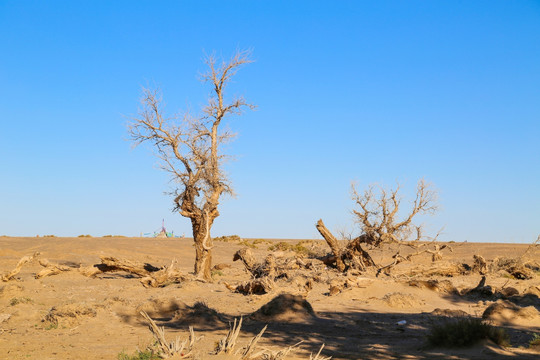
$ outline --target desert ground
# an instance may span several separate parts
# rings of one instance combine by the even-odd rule
[[[267,328],[257,345],[257,351],[268,349],[265,356],[301,342],[291,350],[286,359],[308,359],[325,344],[321,356],[343,359],[475,359],[498,358],[519,359],[538,358],[539,348],[529,345],[535,333],[540,335],[540,273],[537,266],[540,261],[540,248],[531,248],[526,244],[452,243],[452,252],[445,250],[443,259],[433,262],[429,254],[421,255],[395,266],[390,273],[376,276],[374,271],[340,273],[315,259],[330,251],[323,240],[304,241],[298,246],[299,240],[272,240],[214,241],[213,264],[220,264],[213,272],[213,283],[189,279],[157,288],[143,286],[138,275],[120,271],[100,273],[92,277],[84,276],[78,269],[101,263],[100,256],[111,256],[161,267],[169,265],[173,259],[178,259],[178,270],[187,275],[193,271],[195,253],[192,239],[166,238],[86,237],[73,238],[41,237],[26,238],[0,237],[0,276],[13,270],[22,257],[39,253],[33,260],[23,265],[19,273],[0,283],[0,359],[118,359],[120,354],[133,355],[138,349],[143,351],[155,342],[146,320],[139,314],[142,309],[164,329],[166,338],[171,341],[176,337],[188,339],[190,325],[198,338],[189,357],[198,359],[240,358],[232,355],[213,355],[216,344],[226,335],[232,320],[244,318],[236,349],[241,349],[267,324]],[[516,308],[493,313],[487,320],[508,333],[510,346],[501,347],[488,340],[461,349],[429,346],[426,339],[432,325],[462,315],[481,318],[487,308],[494,303],[515,304]],[[246,295],[230,290],[251,278],[241,261],[233,261],[234,253],[247,246],[261,262],[270,252],[278,259],[297,259],[300,264],[313,263],[312,270],[291,267],[270,293]],[[529,279],[516,278],[507,271],[495,269],[486,273],[485,285],[477,287],[483,276],[473,271],[461,274],[434,270],[449,268],[453,264],[469,264],[472,268],[474,254],[482,255],[489,265],[501,258],[519,259],[529,262]],[[392,248],[371,251],[372,259],[381,264],[391,262]],[[66,271],[36,279],[36,275],[45,268],[42,264],[59,264]],[[281,294],[280,301],[262,311],[257,311]],[[294,246],[273,246],[281,242]]]

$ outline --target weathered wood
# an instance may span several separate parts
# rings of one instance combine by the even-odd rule
[[[246,270],[255,276],[256,270],[259,264],[257,262],[253,254],[249,248],[242,248],[235,253],[233,257],[233,261],[241,260]]]
[[[250,249],[244,248],[234,254],[233,261],[241,260],[248,272],[250,272],[252,279],[238,285],[230,285],[226,282],[225,285],[229,290],[247,295],[256,294],[265,294],[271,292],[275,286],[275,279],[278,275],[275,257],[271,254],[267,255],[264,261],[260,263],[257,262]]]
[[[139,263],[124,259],[119,259],[114,257],[100,256],[102,263],[87,267],[83,267],[79,268],[79,272],[84,275],[90,277],[94,277],[99,274],[110,272],[124,271],[137,276],[141,278],[140,281],[144,287],[163,287],[175,283],[180,283],[187,280],[187,276],[183,274],[178,270],[176,268],[177,261],[173,260],[169,266],[159,268],[147,263]]]
[[[141,276],[146,276],[153,272],[156,272],[162,269],[147,263],[143,263],[135,262],[126,259],[118,258],[107,256],[100,256],[101,262],[108,267],[103,269],[102,271],[124,271],[133,274]]]
[[[260,295],[269,293],[275,288],[275,284],[274,280],[268,277],[259,278],[250,280],[245,282],[238,285],[231,285],[225,282],[224,283],[227,288],[232,291],[240,293],[246,295],[253,295],[251,294]]]
[[[62,272],[70,271],[71,269],[70,267],[63,265],[52,263],[50,262],[46,259],[41,259],[40,261],[39,259],[39,264],[45,268],[35,275],[35,279],[39,279],[48,276],[50,276],[58,274]]]
[[[173,260],[169,266],[162,269],[156,272],[153,272],[145,277],[141,278],[140,282],[146,287],[163,287],[175,283],[179,283],[183,282],[187,279],[186,276],[176,269],[177,260]]]
[[[367,267],[376,266],[375,262],[373,260],[367,251],[364,250],[361,245],[362,241],[362,235],[349,242],[346,247],[346,251],[347,255],[353,263],[353,267],[359,270],[365,270]]]
[[[4,282],[10,281],[12,279],[21,271],[23,265],[27,263],[31,262],[41,254],[37,252],[32,255],[28,255],[21,258],[14,269],[10,272],[6,272],[5,274],[0,276],[0,279]]]
[[[342,259],[342,252],[337,239],[333,235],[326,227],[321,219],[319,219],[316,225],[316,227],[319,232],[328,244],[331,250],[335,257],[336,266],[339,271],[345,271],[345,265]]]

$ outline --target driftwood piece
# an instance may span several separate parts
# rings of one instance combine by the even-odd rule
[[[141,278],[140,282],[146,287],[163,287],[175,283],[180,283],[186,280],[187,278],[186,276],[176,269],[177,260],[173,260],[169,266],[162,269],[156,272],[153,272],[146,276]]]
[[[46,259],[39,259],[39,264],[45,268],[35,275],[35,279],[39,279],[48,276],[50,276],[58,274],[62,272],[70,271],[71,269],[70,267],[63,265],[52,263],[50,262]]]
[[[10,281],[12,279],[21,271],[23,265],[27,263],[31,262],[41,254],[37,252],[32,255],[28,255],[21,258],[14,269],[10,272],[6,272],[5,274],[0,276],[0,280],[4,282]]]
[[[92,277],[102,273],[122,271],[127,272],[141,278],[140,281],[144,287],[163,287],[175,283],[179,283],[185,281],[188,277],[176,269],[177,260],[173,260],[169,266],[159,268],[147,263],[140,263],[129,260],[106,256],[100,256],[102,263],[87,267],[83,267],[79,268],[79,272],[85,276]]]
[[[147,263],[134,262],[130,260],[125,259],[106,256],[100,256],[102,263],[107,266],[106,271],[125,271],[129,273],[141,276],[146,276],[153,272],[156,272],[162,269]]]
[[[316,225],[318,231],[328,244],[334,256],[333,260],[335,261],[336,267],[341,272],[345,271],[345,265],[342,259],[341,249],[338,241],[333,235],[326,227],[321,219],[319,219]]]

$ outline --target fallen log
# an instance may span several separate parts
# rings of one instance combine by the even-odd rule
[[[58,274],[62,272],[70,271],[71,269],[70,267],[63,265],[52,263],[50,262],[46,259],[41,259],[40,261],[39,259],[39,264],[45,268],[35,275],[35,279],[39,279],[48,276],[50,276]]]
[[[10,272],[6,272],[5,274],[0,276],[0,279],[4,282],[10,281],[12,279],[21,271],[23,265],[27,263],[31,262],[41,254],[37,252],[32,255],[28,255],[21,258],[14,269]]]
[[[335,261],[336,267],[341,272],[345,271],[345,264],[343,263],[341,249],[338,241],[333,235],[326,227],[321,219],[319,219],[316,225],[318,231],[328,244],[334,256],[333,260]]]
[[[102,263],[91,266],[79,268],[79,272],[85,276],[90,277],[94,277],[100,274],[112,272],[126,272],[141,278],[140,281],[144,287],[163,287],[175,283],[180,283],[187,280],[187,276],[181,273],[176,267],[177,261],[173,260],[169,266],[159,268],[147,263],[140,263],[125,259],[121,259],[108,256],[100,256]]]

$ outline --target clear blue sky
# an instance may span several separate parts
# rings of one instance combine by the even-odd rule
[[[190,234],[190,221],[171,212],[172,200],[163,193],[169,188],[167,175],[158,170],[150,147],[131,148],[125,127],[128,117],[137,113],[141,84],[160,84],[170,113],[187,108],[197,112],[210,91],[198,81],[204,51],[230,56],[236,49],[252,48],[256,62],[241,70],[228,94],[242,94],[259,108],[231,121],[230,126],[240,137],[226,150],[238,158],[227,167],[238,196],[224,201],[212,235],[237,234],[244,237],[315,238],[315,222],[321,217],[331,230],[354,228],[349,184],[355,180],[360,188],[375,182],[392,186],[398,179],[403,185],[405,195],[411,195],[417,180],[423,176],[439,189],[441,210],[436,216],[425,219],[432,229],[445,226],[444,240],[531,242],[540,232],[540,1],[84,1],[0,1],[0,235],[29,236],[52,234],[63,236],[119,234],[134,235],[159,229],[162,217],[174,232]]]

